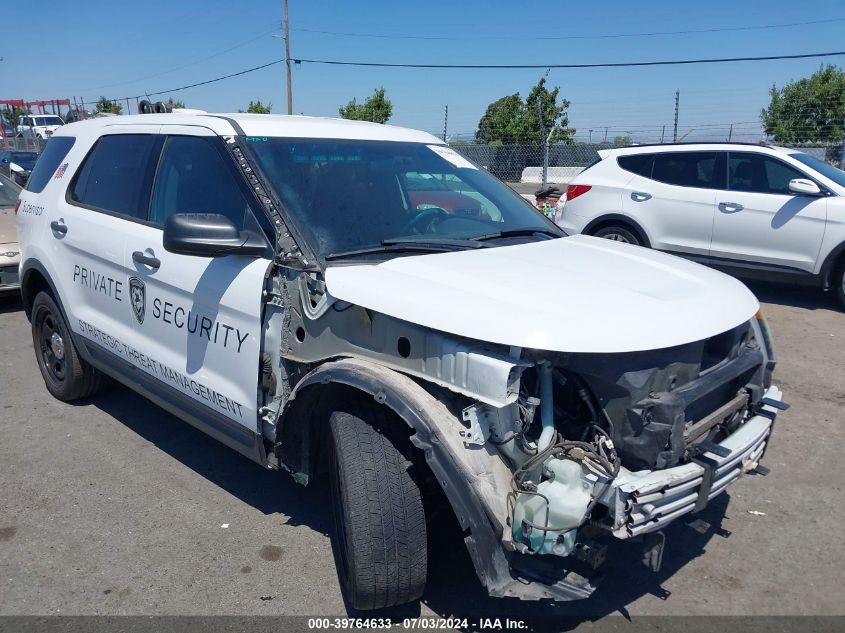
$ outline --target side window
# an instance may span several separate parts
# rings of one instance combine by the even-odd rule
[[[718,152],[669,152],[662,154],[657,154],[655,158],[652,173],[652,179],[665,183],[680,186],[713,189],[725,189],[725,179],[724,153]]]
[[[807,178],[804,174],[792,167],[778,160],[761,154],[743,153],[731,153],[729,161],[729,189],[736,191],[790,195],[788,185],[790,180],[797,178]]]
[[[177,213],[218,213],[226,216],[240,229],[244,228],[246,222],[251,222],[250,203],[243,186],[238,181],[238,175],[227,162],[227,158],[219,146],[220,140],[216,138],[189,136],[170,136],[166,141],[159,166],[151,208],[150,221],[162,227],[168,217]]]
[[[153,134],[115,134],[101,137],[85,160],[72,186],[71,200],[92,208],[140,219],[146,219],[156,162],[161,143],[161,137]]]
[[[43,151],[39,157],[27,181],[26,190],[36,193],[40,193],[54,175],[57,169],[75,143],[75,137],[63,136],[54,136],[49,139]]]
[[[654,154],[633,154],[635,155],[620,156],[617,160],[620,167],[625,170],[645,177],[650,178],[652,174],[652,169]]]

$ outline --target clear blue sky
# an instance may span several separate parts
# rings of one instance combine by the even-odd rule
[[[359,2],[290,0],[292,57],[418,63],[580,63],[807,53],[845,49],[845,4],[842,0],[764,1],[712,0],[704,4],[673,1],[529,2],[463,0],[459,2]],[[221,2],[217,0],[43,1],[33,4],[10,2],[3,10],[5,29],[0,45],[0,98],[46,99],[77,96],[92,101],[102,94],[112,98],[163,90],[227,74],[283,57],[283,41],[270,36],[281,31],[282,1]],[[602,138],[607,125],[610,137],[630,131],[643,140],[671,127],[676,87],[681,90],[681,131],[694,130],[689,138],[726,135],[728,122],[739,123],[733,134],[759,136],[759,111],[767,102],[768,87],[809,75],[825,62],[845,66],[845,57],[828,59],[646,68],[551,70],[547,81],[571,101],[570,118],[580,137]],[[472,133],[487,104],[508,93],[527,93],[544,70],[437,70],[336,67],[304,64],[293,68],[295,113],[336,116],[338,106],[355,96],[361,99],[382,85],[395,106],[392,123],[442,133],[444,104],[449,104],[449,132]],[[277,65],[251,74],[171,94],[189,106],[214,111],[234,111],[256,98],[273,103],[274,112],[285,111],[284,65]],[[826,23],[786,28],[642,37],[585,38],[600,35],[784,24],[826,19]],[[321,34],[313,30],[349,33],[438,37],[449,39],[400,39]],[[534,36],[582,38],[555,41],[533,40]]]

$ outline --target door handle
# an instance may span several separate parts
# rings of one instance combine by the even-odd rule
[[[67,226],[62,219],[57,221],[55,220],[50,223],[50,227],[54,232],[62,234],[67,234],[68,230]]]
[[[644,192],[637,192],[635,191],[630,194],[631,199],[636,202],[642,202],[651,199],[651,194]]]
[[[134,261],[136,262],[154,269],[158,269],[160,267],[161,263],[159,259],[151,255],[148,255],[140,251],[134,251],[132,255]]]
[[[727,213],[734,213],[743,210],[744,206],[738,203],[728,202],[721,202],[718,206],[720,211]]]

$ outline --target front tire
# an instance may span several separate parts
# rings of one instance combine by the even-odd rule
[[[422,595],[427,576],[427,542],[425,518],[421,493],[417,481],[417,470],[411,458],[412,447],[395,422],[389,419],[380,405],[353,402],[330,415],[332,501],[336,527],[336,548],[339,576],[348,602],[353,609],[368,610],[389,607],[414,601]]]
[[[636,234],[628,228],[620,225],[609,225],[601,228],[592,234],[596,237],[641,246],[642,242]]]
[[[104,381],[103,374],[91,366],[80,357],[72,340],[70,331],[53,297],[45,291],[41,291],[36,296],[33,302],[31,314],[32,335],[36,359],[47,389],[55,398],[67,402],[92,395],[101,389]]]

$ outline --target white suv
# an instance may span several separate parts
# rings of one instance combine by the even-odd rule
[[[776,358],[757,300],[741,283],[721,273],[667,255],[590,237],[568,237],[522,198],[428,133],[365,122],[247,114],[152,114],[98,119],[65,125],[48,141],[17,206],[23,303],[31,322],[35,356],[48,392],[65,402],[95,394],[109,375],[267,468],[289,471],[303,485],[327,473],[332,483],[340,578],[352,607],[373,609],[418,599],[426,582],[428,512],[440,504],[454,511],[480,579],[491,595],[568,600],[588,597],[595,588],[606,545],[615,539],[644,541],[652,568],[659,567],[663,526],[704,506],[746,472],[766,473],[760,463],[782,398],[771,377]]]
[[[841,301],[845,304],[845,172],[800,151],[754,144],[712,143],[641,146],[599,151],[600,159],[573,179],[569,185],[565,204],[555,220],[567,233],[581,233],[651,247],[725,269],[739,276],[791,281],[835,289]]]

